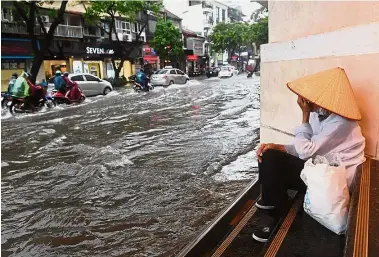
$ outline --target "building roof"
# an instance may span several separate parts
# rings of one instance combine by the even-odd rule
[[[172,19],[174,19],[180,21],[183,19],[181,18],[169,11],[165,8],[163,8],[163,11],[168,15],[166,16]]]
[[[195,32],[188,29],[182,29],[182,31],[183,35],[191,37],[198,37],[198,34]]]

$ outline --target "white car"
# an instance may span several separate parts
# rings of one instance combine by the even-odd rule
[[[107,94],[113,90],[113,88],[110,82],[101,79],[91,74],[85,73],[74,73],[68,75],[69,79],[78,83],[79,86],[83,92],[86,96],[103,95]],[[49,80],[49,85],[48,83],[49,88],[54,88],[54,77]]]
[[[220,71],[219,72],[218,76],[219,78],[226,77],[232,77],[234,75],[238,75],[238,71],[234,66],[228,65],[224,65],[226,66],[222,66]]]
[[[189,76],[180,70],[175,68],[165,67],[165,68],[158,71],[151,76],[151,84],[155,86],[157,85],[161,85],[166,86],[174,84],[186,84],[189,80]]]

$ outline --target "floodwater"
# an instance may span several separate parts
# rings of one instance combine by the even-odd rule
[[[229,204],[238,193],[257,174],[257,161],[254,154],[259,138],[259,77],[247,79],[244,74],[228,79],[195,79],[184,85],[173,85],[167,88],[159,87],[148,93],[136,93],[129,89],[115,91],[106,96],[88,98],[85,103],[75,106],[61,106],[34,114],[11,116],[3,109],[1,123],[1,230],[2,256],[174,256],[225,207]]]

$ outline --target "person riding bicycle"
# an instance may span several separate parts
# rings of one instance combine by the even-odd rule
[[[55,89],[62,93],[64,96],[66,92],[66,83],[64,79],[60,70],[57,70],[55,74],[54,81],[54,85]]]
[[[137,73],[136,78],[137,83],[138,83],[142,86],[145,91],[148,91],[148,85],[147,76],[143,69],[139,69],[141,70]]]
[[[18,77],[18,74],[17,73],[13,73],[11,78],[8,84],[8,87],[7,92],[11,94],[12,92],[13,87]]]

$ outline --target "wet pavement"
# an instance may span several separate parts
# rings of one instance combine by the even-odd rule
[[[61,106],[35,114],[11,116],[3,110],[1,122],[1,174],[2,256],[173,256],[224,208],[249,181],[256,176],[257,162],[254,154],[259,138],[259,77],[247,79],[244,74],[230,79],[218,79],[192,80],[186,85],[173,85],[167,88],[159,87],[148,93],[136,93],[129,89],[115,91],[106,96],[88,98],[85,103],[75,106]]]

